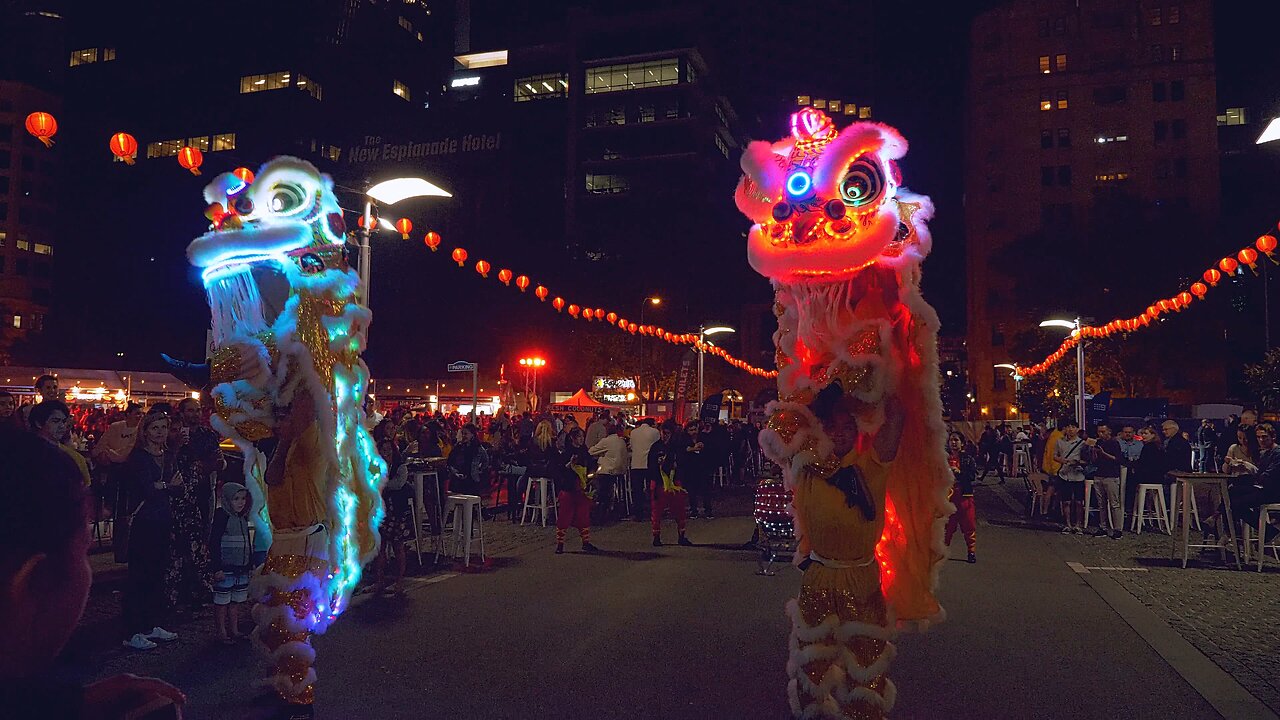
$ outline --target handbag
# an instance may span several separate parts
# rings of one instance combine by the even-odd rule
[[[1064,456],[1064,461],[1059,468],[1057,474],[1059,478],[1065,481],[1074,482],[1079,481],[1067,476],[1064,474],[1075,470],[1084,473],[1087,467],[1081,464],[1071,464],[1065,460],[1078,449],[1085,439],[1081,438],[1072,446]],[[1087,480],[1090,476],[1085,474],[1084,476]]]

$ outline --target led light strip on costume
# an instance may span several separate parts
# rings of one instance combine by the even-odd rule
[[[1148,327],[1161,316],[1173,312],[1180,312],[1188,307],[1196,300],[1203,300],[1210,288],[1216,288],[1221,278],[1243,273],[1243,267],[1247,267],[1256,275],[1260,253],[1280,265],[1280,259],[1276,255],[1278,242],[1275,236],[1265,233],[1253,243],[1244,247],[1233,257],[1224,257],[1216,265],[1204,271],[1201,279],[1194,282],[1186,289],[1171,297],[1153,302],[1145,311],[1136,316],[1128,318],[1118,318],[1099,326],[1084,326],[1079,331],[1073,330],[1069,338],[1063,341],[1057,350],[1035,365],[1017,367],[1013,373],[1024,378],[1042,374],[1072,351],[1081,339],[1109,337],[1118,333],[1131,333]]]

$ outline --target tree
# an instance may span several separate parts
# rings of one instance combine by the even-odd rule
[[[1263,409],[1270,411],[1280,410],[1280,348],[1267,351],[1262,362],[1255,364],[1249,364],[1244,367],[1245,382],[1252,395],[1260,401]]]

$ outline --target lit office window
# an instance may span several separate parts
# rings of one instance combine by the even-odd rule
[[[317,82],[299,73],[296,80],[296,87],[308,93],[314,98],[318,100],[322,100],[322,86]]]
[[[1050,56],[1046,55],[1042,56],[1039,56],[1039,69],[1042,74],[1048,74],[1051,72],[1050,61]]]
[[[854,103],[849,103],[844,106],[843,111],[845,115],[852,116],[856,116],[859,110],[858,106]]]
[[[411,99],[409,88],[401,82],[393,79],[393,93],[398,96],[407,101]]]
[[[291,73],[286,70],[267,74],[243,76],[240,81],[240,94],[287,88],[291,83]]]
[[[34,251],[36,254],[49,255],[53,255],[53,249],[51,245],[40,243],[35,243],[34,247]]]
[[[20,250],[31,251],[31,245],[29,241],[25,239],[19,238],[16,242],[16,248]]]
[[[1066,71],[1067,67],[1067,54],[1057,54],[1055,57],[1055,71],[1060,72]]]
[[[679,81],[679,64],[676,58],[655,61],[588,68],[585,73],[586,90],[587,94],[628,90],[655,86],[676,85]],[[687,81],[692,82],[691,74]]]
[[[11,319],[12,327],[16,329],[21,329],[22,325],[22,319],[21,315],[14,314]]]
[[[219,151],[234,150],[236,147],[236,133],[226,133],[213,135],[211,150],[215,152]]]
[[[827,109],[827,100],[818,98],[813,100],[812,106],[817,109]]]
[[[1127,134],[1104,133],[1096,138],[1096,142],[1099,144],[1104,144],[1122,142],[1126,142],[1130,139]]]
[[[1118,171],[1120,172],[1114,172],[1100,173],[1095,175],[1095,181],[1105,183],[1115,182],[1127,180],[1129,177],[1129,172]]]
[[[1050,93],[1047,91],[1042,91],[1040,95],[1039,108],[1042,111],[1049,111],[1053,109],[1053,102]]]
[[[548,73],[519,78],[514,81],[513,100],[517,102],[567,97],[568,92],[568,75],[564,73]]]
[[[183,139],[173,139],[148,143],[146,150],[146,156],[148,159],[165,157],[171,157],[176,156],[185,143]]]
[[[1068,109],[1068,91],[1064,89],[1065,90],[1058,90],[1056,94],[1056,105],[1057,109]]]
[[[1162,9],[1158,7],[1148,10],[1148,21],[1150,26],[1160,26],[1162,23],[1163,14]]]
[[[1243,125],[1248,124],[1245,108],[1241,107],[1235,108],[1228,108],[1225,113],[1217,116],[1217,125]]]
[[[730,154],[729,149],[727,145],[720,136],[719,134],[714,134],[714,140],[715,144],[725,158],[728,159]]]
[[[322,155],[332,162],[338,162],[341,156],[341,148],[337,146],[325,146],[322,150]]]
[[[70,55],[69,65],[72,67],[100,62],[107,62],[116,59],[116,48],[87,48],[73,51]]]
[[[586,119],[586,127],[590,128],[595,127],[600,127],[612,125],[626,125],[626,115],[624,107],[608,107],[606,108],[596,108],[588,111]],[[640,108],[640,122],[646,122],[643,118],[644,108]]]
[[[859,108],[858,115],[859,119],[869,119],[872,114],[872,108],[869,106],[863,106]]]
[[[403,16],[399,16],[398,21],[399,26],[406,30],[410,32],[414,32],[414,28],[412,24],[408,19]]]
[[[842,101],[838,100],[831,100],[828,104],[828,108],[831,113],[839,113],[842,107]]]
[[[101,55],[101,60],[104,62],[111,61],[116,59],[116,48],[102,48]]]
[[[1173,5],[1166,8],[1166,23],[1171,25],[1180,23],[1180,6],[1176,5]]]
[[[629,183],[625,177],[619,175],[605,174],[595,174],[587,173],[585,184],[587,192],[593,194],[614,194],[626,192],[630,188]]]
[[[187,138],[186,145],[193,147],[203,152],[209,152],[209,136],[199,136],[196,137]]]
[[[644,123],[656,121],[656,106],[652,104],[646,104],[638,106],[638,114],[639,122]]]
[[[809,105],[811,101],[811,97],[808,95],[798,95],[796,98],[796,105],[800,106],[804,106]]]

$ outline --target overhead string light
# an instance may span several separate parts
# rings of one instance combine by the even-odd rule
[[[534,294],[540,302],[545,303],[549,297],[553,298],[550,305],[557,313],[567,313],[571,318],[594,322],[602,322],[621,332],[654,337],[674,345],[689,346],[721,359],[733,367],[759,377],[774,378],[778,375],[777,371],[754,366],[734,356],[718,345],[701,340],[698,333],[677,334],[653,325],[638,325],[616,312],[602,307],[589,307],[571,302],[559,296],[552,296],[550,290],[542,285],[536,285]],[[503,267],[497,274],[498,280],[508,286],[514,284],[522,294],[533,284],[528,275],[513,276],[515,271]],[[455,247],[449,257],[461,268],[465,267],[468,255],[464,248]],[[435,253],[441,243],[441,236],[434,232],[428,232],[423,243]],[[492,264],[481,259],[473,266],[479,277],[488,278]]]
[[[1280,264],[1276,253],[1279,242],[1273,234],[1264,234],[1232,256],[1223,257],[1216,265],[1205,270],[1199,279],[1191,283],[1188,288],[1170,297],[1154,301],[1141,313],[1133,317],[1114,319],[1101,326],[1084,326],[1075,331],[1051,354],[1035,365],[1017,367],[1014,373],[1024,378],[1044,373],[1057,362],[1065,358],[1082,339],[1109,337],[1118,333],[1131,333],[1148,327],[1163,315],[1180,312],[1198,300],[1203,300],[1211,288],[1216,288],[1222,278],[1244,273],[1242,268],[1247,267],[1256,277],[1258,273],[1257,264],[1261,256],[1265,256],[1274,263]]]

